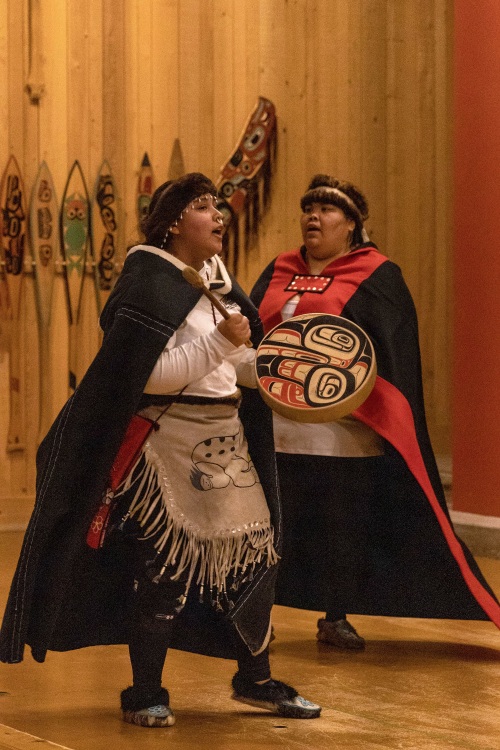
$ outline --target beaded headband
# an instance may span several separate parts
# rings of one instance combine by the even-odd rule
[[[301,200],[301,207],[307,204],[309,196],[319,198],[323,192],[342,199],[353,213],[359,222],[361,229],[362,238],[364,242],[369,242],[369,237],[364,227],[363,219],[359,209],[352,199],[344,192],[337,188],[329,186],[320,185],[307,191],[303,196]]]
[[[191,200],[181,212],[177,219],[168,227],[164,237],[160,246],[160,249],[164,249],[164,247],[173,228],[177,226],[179,221],[181,221],[184,215],[184,214],[188,212],[190,208],[194,208],[196,204],[204,200],[211,198],[214,204],[216,204],[218,200],[217,196],[210,193],[205,193]],[[216,217],[216,221],[222,224],[223,220],[222,216]]]

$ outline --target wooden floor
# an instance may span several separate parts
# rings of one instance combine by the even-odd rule
[[[50,653],[44,665],[35,663],[28,652],[21,665],[0,665],[0,749],[20,750],[65,747],[74,750],[174,750],[190,748],[220,750],[472,750],[500,750],[500,633],[492,623],[364,617],[350,618],[368,642],[365,653],[343,653],[317,643],[315,638],[317,613],[277,607],[273,618],[277,637],[272,646],[273,675],[295,685],[303,695],[323,705],[322,717],[308,721],[287,720],[231,701],[229,683],[234,670],[234,663],[173,651],[168,655],[164,678],[178,720],[173,728],[147,729],[123,724],[118,709],[119,690],[131,682],[126,647],[100,647],[65,653]],[[0,535],[0,603],[2,612],[21,541],[20,533],[6,532]],[[500,560],[482,558],[477,561],[496,592],[500,595]]]

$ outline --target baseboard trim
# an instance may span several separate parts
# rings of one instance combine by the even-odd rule
[[[455,524],[500,530],[500,517],[488,516],[466,512],[451,510],[450,513],[453,523]]]
[[[27,523],[0,523],[0,532],[24,532],[27,527]]]
[[[458,536],[467,546],[474,556],[500,559],[500,518],[456,511],[450,511],[450,513],[455,530]]]

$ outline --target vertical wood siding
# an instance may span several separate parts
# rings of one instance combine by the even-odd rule
[[[47,161],[60,199],[73,160],[80,161],[91,196],[100,164],[107,158],[113,172],[121,205],[122,239],[119,255],[139,237],[135,196],[139,167],[145,151],[150,157],[157,185],[167,179],[174,141],[179,138],[186,171],[200,170],[214,179],[231,153],[260,94],[274,101],[278,120],[278,154],[269,209],[261,223],[258,242],[241,262],[240,281],[248,291],[260,271],[278,252],[299,245],[299,199],[313,173],[321,171],[354,181],[366,194],[371,208],[367,229],[382,251],[402,267],[419,314],[428,420],[436,450],[449,451],[450,191],[450,52],[452,0],[69,0],[0,0],[0,91],[4,115],[0,120],[0,170],[12,152],[20,163],[29,195],[40,161]],[[32,502],[39,400],[38,342],[32,277],[25,276],[23,304],[24,403],[28,440],[25,451],[6,453],[9,399],[8,354],[0,334],[0,525],[24,521]],[[55,416],[67,395],[68,322],[62,274],[56,276],[51,334],[52,402]],[[86,274],[80,328],[82,369],[90,361],[99,343],[92,275]],[[37,102],[25,85],[34,78],[44,91]]]

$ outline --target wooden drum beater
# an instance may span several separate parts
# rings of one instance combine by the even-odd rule
[[[187,265],[182,271],[182,274],[185,280],[194,287],[198,289],[209,299],[211,303],[219,312],[226,321],[230,316],[230,314],[224,306],[210,290],[205,285],[203,279],[195,269]],[[248,348],[252,348],[253,344],[249,339],[244,343]]]

